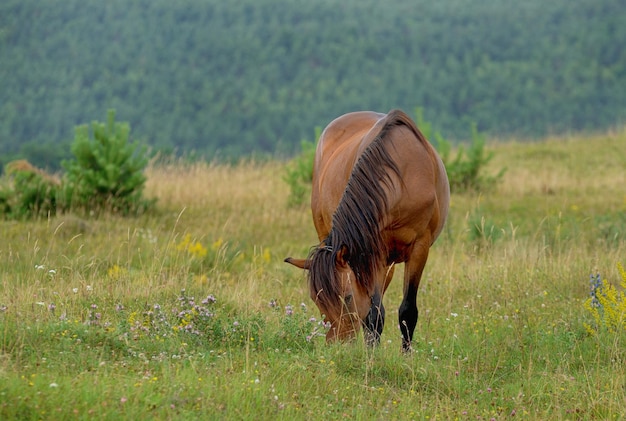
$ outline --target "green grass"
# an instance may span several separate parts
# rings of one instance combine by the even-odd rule
[[[70,215],[32,222],[1,221],[0,282],[0,419],[478,419],[620,419],[626,416],[626,332],[590,334],[583,324],[593,321],[583,305],[589,294],[589,274],[596,273],[619,286],[618,262],[626,263],[625,132],[587,138],[553,139],[531,144],[511,142],[489,146],[496,153],[490,168],[508,167],[500,186],[481,195],[453,195],[450,221],[431,253],[418,296],[420,312],[413,355],[402,355],[396,321],[401,295],[401,269],[384,297],[389,318],[379,348],[367,349],[360,340],[346,344],[325,345],[317,310],[309,298],[303,273],[281,262],[286,255],[304,257],[316,239],[308,208],[287,207],[288,187],[282,179],[283,163],[226,165],[176,164],[148,169],[147,193],[159,200],[158,212],[140,218],[84,220]],[[217,301],[201,303],[211,294]]]

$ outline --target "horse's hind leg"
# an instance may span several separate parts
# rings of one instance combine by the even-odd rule
[[[418,317],[418,311],[416,299],[418,288],[422,274],[428,256],[429,248],[416,243],[410,258],[405,265],[403,299],[399,309],[399,325],[402,335],[402,349],[405,353],[411,350],[411,344]]]

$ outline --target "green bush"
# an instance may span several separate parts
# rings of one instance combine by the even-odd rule
[[[25,160],[19,160],[8,163],[5,168],[6,175],[0,186],[0,212],[7,217],[12,218],[45,217],[56,214],[57,209],[57,200],[60,188],[60,181],[56,178],[33,166]]]
[[[115,111],[109,110],[106,124],[92,122],[91,133],[87,125],[77,126],[75,132],[75,138],[71,148],[74,159],[61,163],[67,172],[61,180],[31,165],[28,161],[22,160],[13,161],[5,166],[5,174],[0,180],[0,214],[8,218],[22,218],[45,217],[69,210],[80,210],[94,214],[107,211],[125,214],[137,213],[147,210],[154,202],[143,199],[142,195],[145,181],[144,170],[148,161],[144,149],[136,143],[129,143],[129,124],[115,123]]]
[[[143,199],[142,195],[146,179],[143,172],[148,162],[145,147],[141,147],[138,143],[129,141],[130,126],[126,123],[115,123],[115,110],[108,110],[107,123],[91,122],[91,132],[88,124],[76,127],[74,141],[70,149],[75,158],[61,163],[67,172],[64,178],[64,199],[67,206],[73,209],[81,209],[92,213],[104,210],[125,214],[136,213],[146,210],[152,203]]]
[[[471,142],[466,151],[463,144],[458,147],[454,158],[452,152],[452,144],[443,138],[439,132],[432,132],[430,124],[423,119],[422,108],[416,108],[416,123],[422,132],[435,146],[443,161],[449,178],[450,187],[453,192],[483,191],[493,187],[503,176],[505,169],[501,169],[495,176],[483,174],[484,169],[493,157],[493,152],[486,152],[484,136],[478,132],[475,124],[471,124]]]
[[[302,152],[290,162],[286,169],[283,179],[290,187],[290,194],[288,198],[288,206],[293,207],[300,206],[307,202],[307,199],[310,194],[312,181],[314,160],[316,147],[316,142],[312,142],[304,140],[301,143]],[[315,139],[318,140],[322,130],[318,127],[315,131]]]

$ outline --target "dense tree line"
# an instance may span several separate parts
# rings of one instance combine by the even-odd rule
[[[130,122],[133,136],[159,149],[227,158],[255,153],[292,154],[303,138],[311,139],[315,128],[348,111],[367,109],[386,111],[397,106],[408,111],[422,106],[425,118],[449,139],[467,138],[471,122],[488,135],[535,137],[554,132],[604,129],[624,122],[626,113],[626,8],[621,0],[478,0],[398,0],[391,2],[370,0],[239,0],[231,2],[216,0],[4,0],[0,5],[0,160],[24,156],[43,166],[53,166],[68,152],[74,126],[105,118],[107,109],[116,109],[118,120]]]

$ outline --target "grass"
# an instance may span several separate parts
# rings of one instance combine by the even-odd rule
[[[495,154],[490,170],[508,169],[496,190],[478,195],[453,195],[449,224],[432,250],[418,297],[420,313],[413,356],[402,356],[395,319],[401,298],[401,269],[384,297],[389,319],[379,348],[369,349],[359,342],[326,346],[317,310],[308,297],[304,274],[281,262],[285,256],[305,256],[316,239],[308,208],[288,208],[288,187],[282,180],[283,164],[246,162],[236,166],[174,163],[148,169],[147,194],[158,199],[158,212],[135,219],[108,217],[92,220],[69,215],[33,222],[1,221],[0,259],[0,419],[507,419],[620,419],[626,417],[626,362],[625,332],[588,332],[584,325],[593,321],[583,305],[589,294],[589,274],[596,273],[619,286],[618,262],[626,263],[626,178],[626,132],[597,136],[550,139],[537,143],[506,142],[490,145]]]

